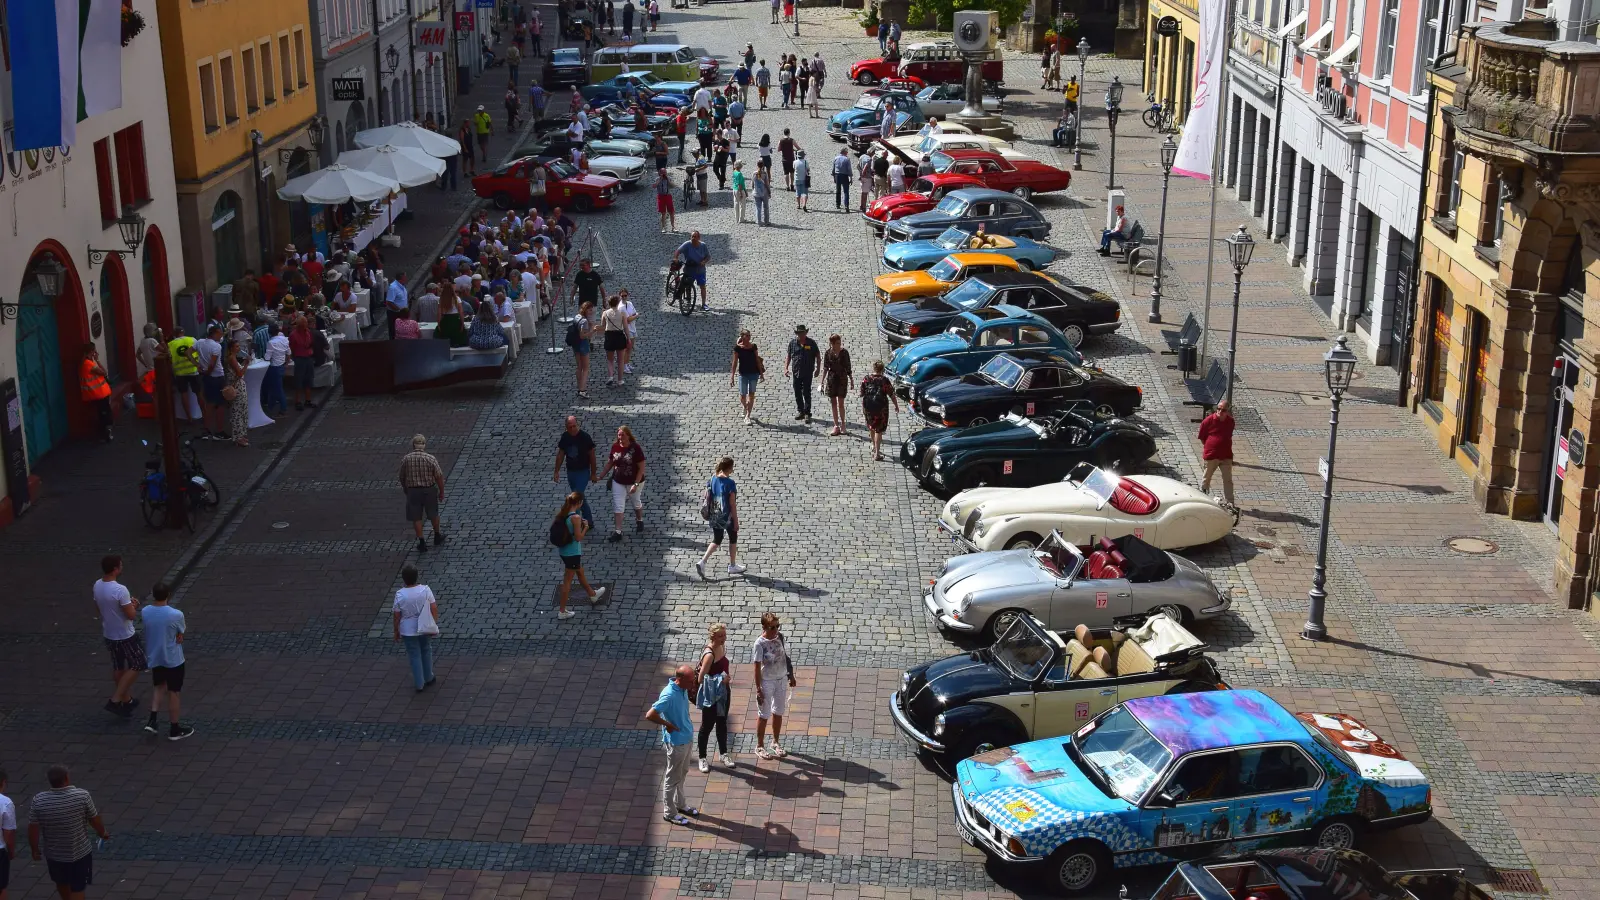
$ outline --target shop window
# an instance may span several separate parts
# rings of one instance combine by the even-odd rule
[[[1430,294],[1434,299],[1432,320],[1429,324],[1429,336],[1426,360],[1426,375],[1424,389],[1425,399],[1437,404],[1444,403],[1448,371],[1452,347],[1453,300],[1449,291],[1439,280],[1430,276],[1429,280]]]
[[[1468,310],[1468,340],[1466,394],[1461,426],[1461,444],[1477,446],[1482,438],[1489,365],[1488,319],[1477,310]]]

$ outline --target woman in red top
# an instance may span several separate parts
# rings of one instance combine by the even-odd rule
[[[626,508],[631,504],[636,516],[636,531],[643,532],[642,488],[645,472],[646,458],[641,446],[635,439],[628,425],[618,427],[616,442],[612,445],[607,463],[600,475],[602,479],[610,474],[614,516],[614,532],[607,540],[612,543],[622,541],[622,525]]]
[[[316,404],[311,401],[310,394],[315,371],[314,358],[314,339],[307,319],[303,314],[296,318],[294,327],[289,336],[290,349],[294,367],[295,390],[299,393],[295,409],[315,408]]]
[[[1229,506],[1235,506],[1232,476],[1233,453],[1232,443],[1235,421],[1231,414],[1228,401],[1224,400],[1218,404],[1213,413],[1202,420],[1199,431],[1199,437],[1203,444],[1202,458],[1205,464],[1201,491],[1209,492],[1213,474],[1220,469],[1224,488],[1224,498]]]
[[[700,659],[699,678],[703,683],[708,676],[720,675],[722,679],[722,693],[720,701],[711,707],[701,706],[701,726],[698,734],[699,768],[704,774],[710,768],[706,755],[709,735],[715,730],[717,736],[721,764],[727,768],[732,768],[734,764],[727,747],[727,721],[731,700],[731,670],[725,649],[726,629],[721,623],[714,623],[709,627],[708,641]]]

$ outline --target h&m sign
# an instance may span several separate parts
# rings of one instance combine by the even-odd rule
[[[427,52],[443,52],[446,48],[447,30],[446,23],[442,21],[421,21],[413,23],[414,35],[414,42],[416,49]]]

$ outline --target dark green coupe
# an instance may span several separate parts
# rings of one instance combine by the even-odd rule
[[[1079,464],[1088,461],[1103,468],[1124,473],[1155,455],[1156,446],[1151,434],[1136,424],[1119,418],[1097,421],[1090,417],[1088,407],[1081,412],[1069,409],[1027,417],[1011,412],[995,422],[969,427],[926,428],[913,434],[903,443],[899,462],[916,473],[925,488],[942,493],[982,486],[1029,487],[1061,480]]]

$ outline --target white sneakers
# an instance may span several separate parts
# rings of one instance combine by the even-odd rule
[[[752,417],[747,415],[744,419],[744,424],[747,426],[751,426],[755,423]]]
[[[568,610],[564,611],[558,612],[557,617],[560,620],[567,620],[575,617],[576,613],[572,610]]]
[[[720,762],[726,768],[734,768],[735,764],[732,755],[725,753],[721,755]]]
[[[709,773],[712,760],[718,761],[725,768],[731,769],[735,767],[734,760],[730,754],[722,754],[719,761],[714,755],[711,760],[701,757],[698,761],[698,768],[701,773]]]
[[[748,570],[744,565],[730,564],[727,568],[727,572],[731,575],[742,575]]]
[[[704,774],[710,772],[710,766],[708,762],[705,758],[700,758],[698,761],[698,768],[700,772]]]

